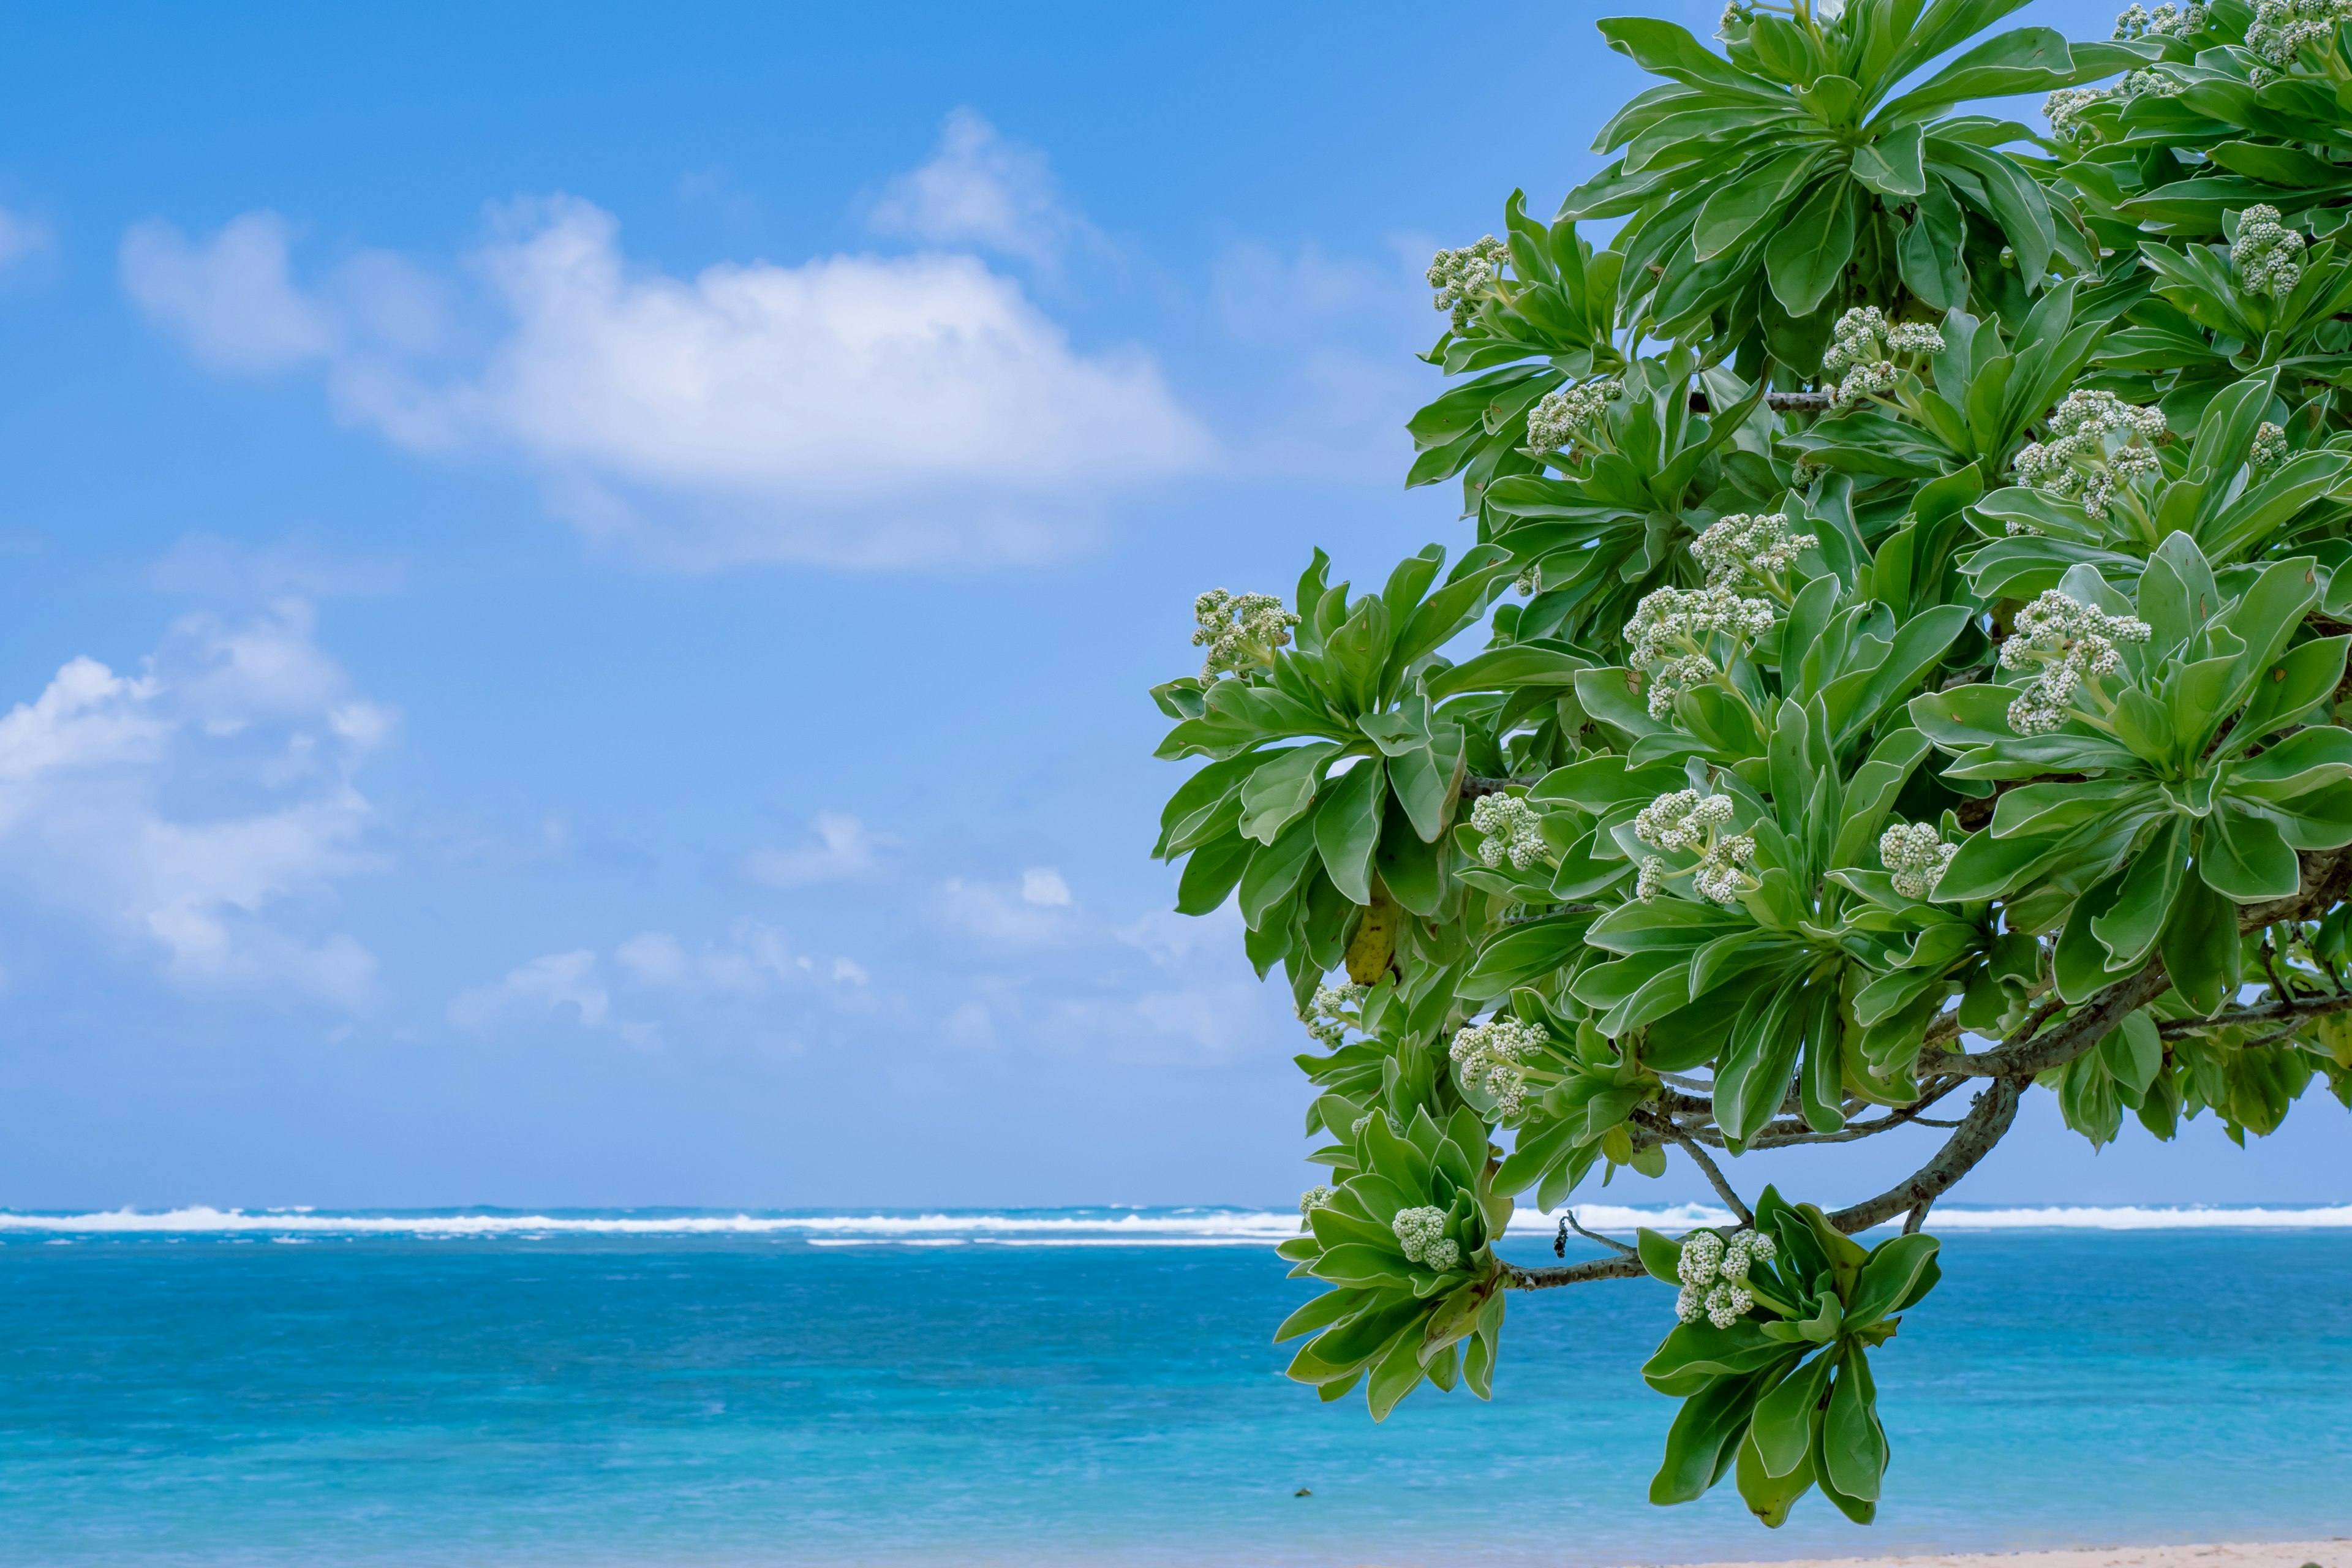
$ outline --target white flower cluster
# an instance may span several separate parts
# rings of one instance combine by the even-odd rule
[[[1570,446],[1577,431],[1593,426],[1601,418],[1606,404],[1622,398],[1622,384],[1613,378],[1564,387],[1545,394],[1529,411],[1528,425],[1528,446],[1532,451],[1546,452]]]
[[[2141,96],[2172,97],[2184,91],[2186,83],[2160,69],[2140,68],[2127,73],[2120,81],[2107,88],[2063,89],[2048,94],[2042,107],[2053,136],[2062,141],[2079,142],[2095,139],[2089,126],[2080,121],[2083,112],[2096,104],[2110,100],[2125,104]],[[2161,12],[2171,10],[2169,5],[2158,8]]]
[[[1336,1194],[1335,1190],[1328,1185],[1318,1185],[1303,1191],[1297,1207],[1302,1215],[1309,1215],[1313,1210],[1328,1205]]]
[[[2059,404],[2048,424],[2049,440],[2027,444],[2012,459],[2012,470],[2028,487],[2054,495],[2079,499],[2089,517],[2104,521],[2117,482],[2139,474],[2156,472],[2161,464],[2147,443],[2163,434],[2166,423],[2160,410],[2126,405],[2113,392],[2076,389]]]
[[[2258,476],[2283,463],[2287,455],[2286,438],[2283,428],[2275,423],[2265,421],[2259,426],[2249,452],[2248,466]]]
[[[2306,43],[2326,48],[2339,22],[2352,17],[2352,0],[2257,0],[2254,24],[2248,28],[2244,41],[2246,47],[2273,69],[2257,67],[2249,78],[2257,89],[2274,79],[2293,64],[2298,52]]]
[[[1734,806],[1730,796],[1703,795],[1687,789],[1661,795],[1636,815],[1634,827],[1637,839],[1663,850],[1697,852],[1700,860],[1693,869],[1693,887],[1701,896],[1727,908],[1736,905],[1742,895],[1759,884],[1747,868],[1753,865],[1757,846],[1751,835],[1721,833],[1732,819]],[[1654,900],[1663,889],[1671,870],[1660,856],[1645,857],[1637,876],[1636,896],[1643,901]]]
[[[1507,1016],[1497,1016],[1486,1024],[1465,1027],[1458,1031],[1448,1051],[1465,1086],[1480,1087],[1496,1100],[1499,1114],[1507,1119],[1518,1113],[1525,1096],[1524,1068],[1530,1058],[1549,1042],[1543,1029]]]
[[[1674,697],[1713,678],[1719,670],[1706,649],[1707,639],[1717,635],[1740,642],[1768,633],[1773,623],[1772,606],[1765,600],[1740,597],[1725,588],[1710,587],[1694,592],[1663,587],[1643,597],[1623,632],[1634,665],[1652,668],[1647,707],[1652,718],[1664,719],[1671,710]]]
[[[2291,292],[2300,281],[2305,240],[2300,233],[2284,227],[2278,209],[2259,204],[2245,208],[2239,217],[2238,235],[2231,248],[2231,260],[2239,272],[2242,285],[2248,292],[2276,297]]]
[[[1424,277],[1434,292],[1433,308],[1452,311],[1454,331],[1465,331],[1479,297],[1493,287],[1498,276],[1500,263],[1507,256],[1507,246],[1490,234],[1465,247],[1438,249]]]
[[[2112,38],[2122,40],[2144,37],[2184,37],[2203,28],[2206,13],[2203,5],[2190,4],[2184,11],[2167,2],[2159,5],[2151,13],[2135,3],[2117,15]]]
[[[1541,835],[1539,815],[1521,798],[1499,793],[1479,797],[1472,806],[1471,826],[1486,837],[1480,847],[1480,862],[1490,868],[1499,868],[1507,857],[1515,869],[1525,869],[1540,858],[1546,847]]]
[[[1776,581],[1803,550],[1817,546],[1818,535],[1790,535],[1785,513],[1755,515],[1727,514],[1707,528],[1694,542],[1690,551],[1706,571],[1708,588],[1731,588],[1748,576],[1769,582]]]
[[[1522,598],[1531,596],[1541,589],[1541,575],[1538,563],[1531,563],[1514,578],[1513,586]]]
[[[1454,1268],[1460,1261],[1461,1252],[1457,1242],[1443,1236],[1446,1213],[1432,1205],[1399,1210],[1391,1226],[1408,1260],[1420,1263],[1440,1274]]]
[[[1299,624],[1301,616],[1285,609],[1279,597],[1257,594],[1233,595],[1219,587],[1197,596],[1195,604],[1197,627],[1192,638],[1192,644],[1208,649],[1201,679],[1214,680],[1221,674],[1273,665],[1275,650],[1290,645],[1289,628]]]
[[[1342,1042],[1350,1021],[1343,1016],[1348,1009],[1359,1006],[1369,994],[1369,987],[1350,983],[1337,986],[1318,986],[1314,992],[1308,1010],[1301,1016],[1308,1033],[1328,1047],[1336,1049]]]
[[[1899,375],[1892,355],[1939,352],[1945,347],[1939,328],[1928,323],[1890,323],[1882,310],[1874,306],[1847,310],[1832,329],[1832,342],[1822,359],[1822,376],[1843,375],[1832,399],[1838,407],[1849,406],[1872,395],[1892,390]]]
[[[1698,1231],[1683,1240],[1677,1271],[1682,1285],[1675,1309],[1681,1322],[1695,1323],[1704,1315],[1717,1329],[1727,1329],[1753,1307],[1753,1298],[1746,1284],[1753,1263],[1769,1261],[1776,1256],[1778,1247],[1771,1237],[1754,1231],[1741,1231],[1727,1245],[1716,1231]]]
[[[1943,842],[1939,829],[1933,825],[1897,823],[1886,827],[1878,845],[1883,866],[1892,874],[1893,887],[1905,897],[1923,900],[1931,898],[1937,883],[1959,848]]]
[[[2006,716],[2012,730],[2021,736],[2043,733],[2058,729],[2065,721],[2068,702],[2083,681],[2110,673],[2120,663],[2116,643],[2145,644],[2152,635],[2150,626],[2136,617],[2117,616],[2079,603],[2055,588],[2047,590],[2017,615],[2011,636],[2002,643],[1999,664],[2003,669],[2038,671],[2010,706]]]

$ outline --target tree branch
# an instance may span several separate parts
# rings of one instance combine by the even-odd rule
[[[1562,1223],[1581,1236],[1620,1255],[1630,1257],[1638,1257],[1636,1248],[1589,1230],[1581,1225],[1571,1209],[1563,1212]]]
[[[1969,1113],[1937,1154],[1912,1175],[1885,1193],[1828,1215],[1830,1222],[1842,1232],[1853,1234],[1885,1223],[1901,1214],[1930,1205],[1966,1175],[2011,1127],[2027,1079],[2005,1078],[1994,1080],[1979,1093]]]
[[[1831,1224],[1849,1235],[1874,1227],[1908,1211],[1923,1211],[1969,1172],[2000,1140],[2011,1126],[2026,1080],[2002,1078],[1987,1086],[1953,1135],[1921,1169],[1888,1192],[1828,1215]],[[1540,1289],[1606,1279],[1644,1277],[1645,1271],[1637,1256],[1621,1255],[1563,1267],[1528,1269],[1504,1263],[1505,1285],[1510,1289]]]
[[[2091,1048],[2131,1012],[2152,1002],[2172,987],[2160,958],[2153,958],[2142,971],[2105,988],[2044,1033],[2021,1033],[1991,1051],[1977,1054],[1955,1053],[1923,1058],[1923,1065],[1935,1073],[1992,1078],[2028,1077],[2063,1064]],[[2342,900],[2352,883],[2352,847],[2331,851],[2306,852],[2301,857],[2302,889],[2293,896],[2242,907],[2238,914],[2241,933],[2263,926],[2305,919]],[[2212,1025],[2210,1020],[2192,1022],[2188,1032]]]
[[[2158,1035],[2168,1039],[2188,1037],[2210,1028],[2257,1025],[2272,1021],[2296,1020],[2352,1009],[2352,995],[2319,995],[2270,1003],[2223,1013],[2210,1018],[2166,1021],[2158,1025]]]
[[[1969,1078],[1990,1079],[1935,1156],[1894,1188],[1826,1216],[1838,1230],[1853,1235],[1907,1215],[1906,1233],[1919,1229],[1930,1206],[1973,1169],[2008,1132],[2032,1076],[2087,1051],[2132,1012],[2170,990],[2171,980],[2158,958],[2137,973],[2111,984],[2052,1026],[2046,1026],[2063,1003],[2052,996],[2002,1044],[1984,1053],[1935,1053],[1922,1062],[1940,1082],[1916,1102],[1874,1122],[1856,1123],[1830,1135],[1792,1129],[1778,1137],[1779,1123],[1759,1131],[1749,1148],[1781,1142],[1844,1141],[1903,1125]],[[2352,888],[2352,845],[2342,849],[2302,855],[2303,888],[2294,896],[2241,908],[2241,932],[2264,925],[2305,920],[2342,901]],[[1648,1131],[1691,1152],[1727,1202],[1746,1215],[1745,1206],[1698,1145],[1720,1137],[1674,1121],[1675,1110],[1712,1113],[1710,1101],[1664,1088],[1657,1102],[1664,1114],[1636,1115]],[[2159,1025],[2159,1032],[2170,1038],[2217,1026],[2295,1019],[2352,1009],[2352,995],[2277,1000],[2212,1017]],[[1563,1267],[1530,1269],[1502,1264],[1507,1288],[1536,1289],[1645,1275],[1637,1255],[1621,1254]],[[1940,1016],[1927,1030],[1926,1042],[1933,1044],[1944,1026]]]
[[[1630,1120],[1677,1143],[1699,1167],[1716,1191],[1744,1226],[1753,1226],[1755,1221],[1753,1214],[1714,1162],[1696,1140],[1668,1119],[1647,1115],[1637,1109]]]
[[[1496,777],[1470,774],[1465,774],[1458,790],[1462,798],[1470,799],[1504,793],[1509,789],[1531,787],[1538,780],[1512,777]]]

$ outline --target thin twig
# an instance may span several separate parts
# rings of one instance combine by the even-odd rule
[[[1646,1116],[1637,1111],[1633,1119],[1641,1125],[1656,1131],[1678,1143],[1700,1168],[1719,1195],[1745,1226],[1753,1226],[1755,1220],[1752,1212],[1699,1143],[1669,1119]]]
[[[1563,1223],[1582,1237],[1622,1255],[1638,1257],[1638,1249],[1589,1230],[1578,1222],[1572,1209],[1563,1211]],[[1561,1252],[1556,1248],[1556,1256],[1560,1256]]]

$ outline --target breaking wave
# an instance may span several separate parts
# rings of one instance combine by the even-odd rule
[[[821,1245],[1217,1246],[1269,1245],[1298,1232],[1296,1213],[1237,1208],[1092,1208],[926,1212],[630,1210],[525,1212],[487,1209],[350,1212],[191,1206],[168,1210],[56,1213],[0,1210],[0,1237],[221,1236],[284,1238],[310,1236],[528,1239],[581,1236],[646,1237],[772,1237]],[[2276,1230],[2352,1229],[2352,1203],[2344,1205],[1937,1207],[1932,1225],[1938,1231],[2089,1230]],[[1623,1234],[1643,1226],[1672,1232],[1729,1222],[1728,1213],[1708,1205],[1633,1206],[1595,1204],[1573,1205],[1579,1223],[1594,1231]],[[1514,1236],[1550,1236],[1559,1215],[1524,1208],[1511,1221]]]

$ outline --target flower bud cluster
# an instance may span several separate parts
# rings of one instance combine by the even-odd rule
[[[2277,297],[2291,292],[2301,280],[2305,237],[2299,233],[2284,227],[2278,209],[2259,204],[2245,208],[2239,217],[2237,237],[2231,248],[2231,258],[2246,292]]]
[[[1407,1260],[1419,1263],[1440,1274],[1454,1268],[1462,1258],[1459,1244],[1443,1235],[1446,1213],[1432,1205],[1399,1210],[1391,1225]]]
[[[1622,383],[1614,379],[1603,379],[1548,392],[1530,409],[1528,421],[1528,447],[1536,452],[1547,452],[1570,446],[1578,431],[1598,424],[1608,404],[1622,397]]]
[[[1514,868],[1524,870],[1541,858],[1547,847],[1541,836],[1539,815],[1521,798],[1501,794],[1480,796],[1472,806],[1471,826],[1486,837],[1479,849],[1481,863],[1490,868],[1499,868],[1507,857]]]
[[[2267,64],[2249,74],[2252,85],[2260,89],[2292,66],[2300,49],[2307,44],[2326,48],[2331,43],[2337,23],[2352,17],[2352,0],[2257,0],[2254,21],[2245,33],[2244,47]]]
[[[1939,829],[1933,825],[1897,823],[1885,829],[1879,846],[1881,862],[1891,874],[1894,890],[1907,898],[1925,900],[1932,897],[1936,886],[1959,848],[1943,842]]]
[[[1727,1329],[1753,1307],[1753,1297],[1746,1284],[1754,1263],[1769,1261],[1777,1255],[1777,1245],[1771,1237],[1754,1231],[1740,1231],[1727,1245],[1716,1231],[1696,1231],[1683,1241],[1677,1270],[1681,1285],[1675,1310],[1681,1322],[1691,1323],[1705,1316],[1717,1329]]]
[[[2191,4],[2183,10],[2168,3],[2158,5],[2152,12],[2135,3],[2116,16],[2113,39],[2123,40],[2148,37],[2184,37],[2201,29],[2205,26],[2206,9],[2202,5]]]
[[[1663,587],[1643,597],[1623,631],[1633,664],[1652,669],[1647,708],[1653,718],[1663,719],[1671,711],[1674,697],[1715,677],[1720,668],[1709,655],[1709,638],[1720,636],[1738,644],[1769,632],[1774,621],[1772,607],[1766,600],[1741,597],[1725,588],[1710,587],[1694,592]]]
[[[2075,390],[2059,404],[2047,425],[2048,440],[2028,444],[2012,458],[2012,472],[2030,488],[2060,497],[2079,499],[2088,517],[2105,521],[2118,482],[2158,471],[2161,464],[2148,443],[2164,434],[2165,423],[2161,411],[2126,405],[2112,391]]]
[[[1786,513],[1755,515],[1727,514],[1707,528],[1694,542],[1690,551],[1705,569],[1708,588],[1733,588],[1748,577],[1774,584],[1802,551],[1819,545],[1818,535],[1790,535]]]
[[[1832,342],[1822,359],[1823,376],[1843,375],[1832,400],[1838,407],[1851,406],[1870,395],[1892,390],[1899,377],[1893,355],[1940,352],[1945,346],[1939,329],[1929,323],[1890,323],[1882,310],[1874,306],[1848,310],[1832,329]]]
[[[1329,1048],[1337,1048],[1343,1041],[1347,1028],[1357,1020],[1349,1010],[1360,1006],[1369,993],[1369,987],[1351,983],[1337,986],[1318,986],[1314,993],[1308,1009],[1301,1016],[1309,1035]]]
[[[1545,1030],[1503,1015],[1482,1025],[1465,1027],[1456,1034],[1448,1051],[1465,1086],[1481,1089],[1496,1102],[1497,1110],[1505,1120],[1517,1115],[1523,1106],[1526,1089],[1524,1068],[1549,1040]]]
[[[1327,1185],[1318,1185],[1302,1192],[1297,1207],[1303,1216],[1310,1214],[1315,1209],[1328,1205],[1336,1194],[1335,1189]]]
[[[1257,594],[1232,595],[1219,587],[1199,595],[1194,602],[1197,626],[1192,643],[1208,649],[1201,679],[1211,682],[1222,674],[1273,666],[1275,651],[1291,644],[1289,628],[1299,625],[1301,616],[1285,609],[1279,597]]]
[[[2185,82],[2161,69],[2141,68],[2131,71],[2111,87],[2061,89],[2047,95],[2042,107],[2053,136],[2060,141],[2081,143],[2098,140],[2092,128],[2080,118],[2092,106],[2109,101],[2124,105],[2142,96],[2172,97],[2185,91]],[[2169,5],[2158,7],[2160,12],[2171,10]]]
[[[2265,421],[2259,426],[2249,453],[2248,465],[2254,474],[2262,475],[2284,462],[2288,454],[2285,435],[2282,427],[2275,423]]]
[[[1661,850],[1697,852],[1700,861],[1692,870],[1694,889],[1704,898],[1729,908],[1759,883],[1748,868],[1753,865],[1757,846],[1751,835],[1723,833],[1731,821],[1735,805],[1728,795],[1702,796],[1688,789],[1663,795],[1635,815],[1635,837]],[[1636,896],[1643,901],[1654,900],[1673,873],[1661,856],[1645,857],[1637,876]]]
[[[2020,736],[2053,731],[2066,721],[2068,701],[2084,682],[2112,672],[2120,663],[2116,643],[2143,644],[2153,635],[2147,624],[2135,617],[2118,616],[2079,603],[2055,588],[2047,590],[2017,615],[2011,636],[2002,644],[1999,663],[2003,669],[2037,672],[2007,710],[2008,723]]]
[[[1433,305],[1436,310],[1452,311],[1452,331],[1465,331],[1480,297],[1492,289],[1499,275],[1499,267],[1507,255],[1507,245],[1488,234],[1466,247],[1438,249],[1424,277],[1434,292]]]

